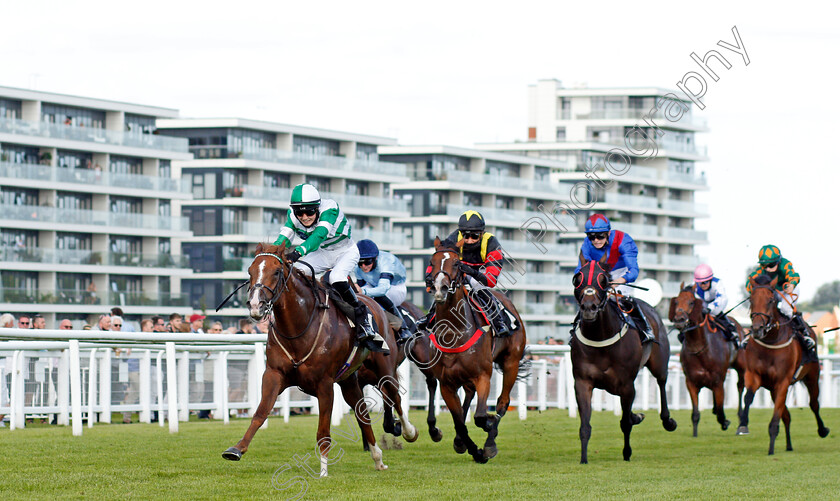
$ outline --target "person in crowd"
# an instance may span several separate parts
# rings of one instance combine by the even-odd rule
[[[255,333],[253,325],[249,319],[245,318],[239,320],[239,329],[236,334],[251,334]]]
[[[166,324],[162,316],[152,316],[151,320],[153,328],[152,331],[155,332],[166,332]]]
[[[72,330],[73,328],[72,321],[69,319],[64,319],[60,320],[59,325],[59,330]]]
[[[31,322],[31,318],[30,316],[26,314],[22,314],[18,319],[18,328],[23,329],[28,329],[32,328]]]
[[[110,314],[104,314],[100,316],[97,325],[97,330],[107,331],[111,329],[111,324],[112,320]]]
[[[32,321],[33,325],[32,326],[33,329],[46,329],[46,322],[44,317],[38,314],[37,314],[33,316]]]
[[[16,319],[13,314],[7,313],[3,313],[5,314],[0,315],[0,328],[14,328]]]
[[[204,334],[203,325],[206,317],[202,315],[198,314],[194,314],[189,318],[191,333],[197,333]]]
[[[136,332],[136,331],[133,325],[125,319],[124,311],[119,307],[112,307],[111,312],[112,316],[119,316],[123,318],[122,332]]]
[[[183,321],[183,317],[177,313],[172,313],[169,317],[169,332],[175,333],[190,332],[189,325],[185,325]]]

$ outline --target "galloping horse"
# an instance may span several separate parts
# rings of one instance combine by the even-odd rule
[[[266,369],[263,376],[261,401],[243,438],[222,454],[225,459],[239,460],[246,451],[255,433],[266,419],[278,396],[285,388],[296,386],[318,399],[319,415],[317,438],[320,455],[320,475],[326,477],[331,445],[330,422],[334,396],[333,384],[338,382],[346,402],[353,408],[364,439],[368,444],[377,470],[388,469],[383,463],[381,449],[377,446],[355,370],[363,365],[377,376],[381,392],[394,402],[402,421],[403,437],[409,442],[417,439],[417,431],[402,412],[396,384],[396,344],[383,311],[372,299],[361,297],[374,317],[374,324],[388,344],[391,354],[371,353],[355,346],[354,328],[331,300],[324,289],[318,285],[314,278],[304,273],[285,258],[285,246],[257,244],[255,258],[248,270],[250,275],[249,314],[253,319],[260,320],[271,314],[266,356]]]
[[[659,316],[653,308],[643,301],[636,299],[636,306],[641,308],[653,330],[656,342],[642,345],[638,331],[623,321],[618,302],[610,297],[609,271],[605,255],[600,261],[588,261],[580,254],[581,270],[573,276],[574,294],[580,306],[580,322],[574,332],[570,348],[577,404],[580,411],[581,464],[588,464],[587,449],[591,431],[591,400],[593,388],[600,388],[620,397],[622,412],[620,426],[624,436],[623,460],[629,461],[632,453],[629,440],[632,426],[641,423],[645,414],[634,414],[631,409],[635,396],[635,379],[641,367],[646,366],[657,381],[660,391],[660,417],[666,431],[674,431],[678,425],[670,416],[667,403],[666,390],[670,349],[667,333]]]
[[[745,378],[747,391],[744,397],[744,408],[740,416],[740,425],[736,433],[740,435],[748,434],[749,410],[756,391],[761,387],[768,389],[774,402],[774,412],[769,425],[770,444],[768,455],[774,454],[774,444],[779,432],[779,418],[784,422],[786,436],[786,450],[793,451],[790,435],[790,414],[785,403],[789,386],[794,382],[803,381],[808,389],[811,409],[816,418],[819,436],[823,438],[829,434],[829,429],[825,427],[819,413],[819,384],[820,366],[818,361],[802,364],[803,351],[788,320],[783,317],[776,306],[781,296],[774,290],[778,280],[761,274],[757,279],[751,279],[750,314],[752,325],[746,348],[746,369]]]
[[[519,375],[526,342],[525,330],[520,317],[507,297],[495,291],[494,295],[515,315],[520,326],[512,335],[502,338],[495,338],[487,331],[491,328],[484,316],[475,314],[469,303],[472,299],[465,286],[464,273],[459,269],[461,241],[454,248],[442,247],[440,239],[435,238],[435,252],[430,262],[434,285],[435,318],[434,333],[429,335],[437,351],[433,356],[438,361],[431,367],[436,379],[440,382],[442,395],[452,415],[456,432],[453,445],[457,453],[468,451],[476,462],[485,463],[498,453],[495,443],[499,422],[506,412],[510,402],[510,392]],[[459,400],[457,392],[462,386],[468,398],[477,393],[477,403],[474,419],[476,425],[489,433],[483,449],[479,449],[469,436],[465,421],[465,409]],[[503,373],[502,390],[496,404],[496,415],[487,414],[487,404],[494,361]]]
[[[436,427],[436,420],[434,404],[434,400],[437,389],[437,381],[434,377],[431,368],[433,361],[430,348],[431,344],[428,336],[419,332],[398,349],[396,364],[398,368],[408,357],[425,376],[429,395],[428,415],[427,420],[430,436],[434,442],[439,442],[442,438],[442,431]],[[384,431],[398,437],[402,434],[401,423],[394,421],[392,407],[389,402],[385,402],[384,408],[383,425]],[[358,371],[359,382],[361,387],[377,384],[379,380],[373,372],[363,367]],[[422,311],[411,302],[405,301],[399,307],[403,312],[403,316],[407,310],[413,323],[423,316]],[[366,451],[368,444],[364,444]]]
[[[727,430],[731,422],[726,419],[723,407],[724,399],[724,383],[728,369],[733,367],[738,375],[738,413],[742,412],[741,397],[744,386],[744,377],[745,357],[744,352],[726,340],[719,331],[722,327],[714,325],[714,317],[710,314],[703,315],[703,302],[695,297],[693,286],[681,284],[681,290],[677,297],[671,299],[669,314],[669,318],[685,337],[680,354],[680,360],[686,379],[686,384],[692,403],[693,436],[697,438],[697,432],[700,415],[698,408],[698,393],[704,386],[713,392],[714,400],[713,412],[716,416],[722,430]],[[739,339],[744,339],[743,328],[733,320]]]

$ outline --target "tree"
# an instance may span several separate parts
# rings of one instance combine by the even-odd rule
[[[812,310],[830,310],[835,306],[840,305],[840,279],[832,282],[823,284],[818,288],[812,300],[802,307]]]

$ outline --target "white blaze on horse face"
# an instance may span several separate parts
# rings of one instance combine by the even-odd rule
[[[251,296],[249,302],[251,312],[256,312],[259,308],[259,288],[253,288],[251,292]],[[259,263],[258,270],[258,276],[255,282],[257,284],[262,284],[263,282],[264,270],[266,265],[266,261],[264,260]]]

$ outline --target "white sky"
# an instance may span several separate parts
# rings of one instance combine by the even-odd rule
[[[396,137],[403,144],[442,144],[470,146],[476,143],[524,139],[527,130],[526,87],[541,78],[557,78],[567,86],[583,81],[592,87],[653,86],[672,88],[686,72],[698,70],[688,54],[718,49],[733,66],[708,86],[705,110],[695,112],[708,120],[711,131],[697,140],[708,145],[711,162],[698,165],[710,178],[711,191],[700,196],[711,205],[711,217],[698,224],[710,231],[711,246],[701,249],[734,297],[740,293],[746,268],[754,263],[761,244],[776,243],[802,276],[803,297],[809,298],[820,284],[840,278],[840,268],[832,263],[838,249],[830,147],[840,112],[840,101],[831,97],[838,83],[837,56],[840,51],[837,8],[826,2],[740,6],[735,2],[653,3],[525,1],[340,2],[336,1],[142,2],[49,2],[31,0],[4,4],[1,37],[0,85],[178,108],[183,116],[233,116]],[[719,39],[732,43],[731,26],[737,26],[751,61],[747,68],[739,56],[714,45]]]

